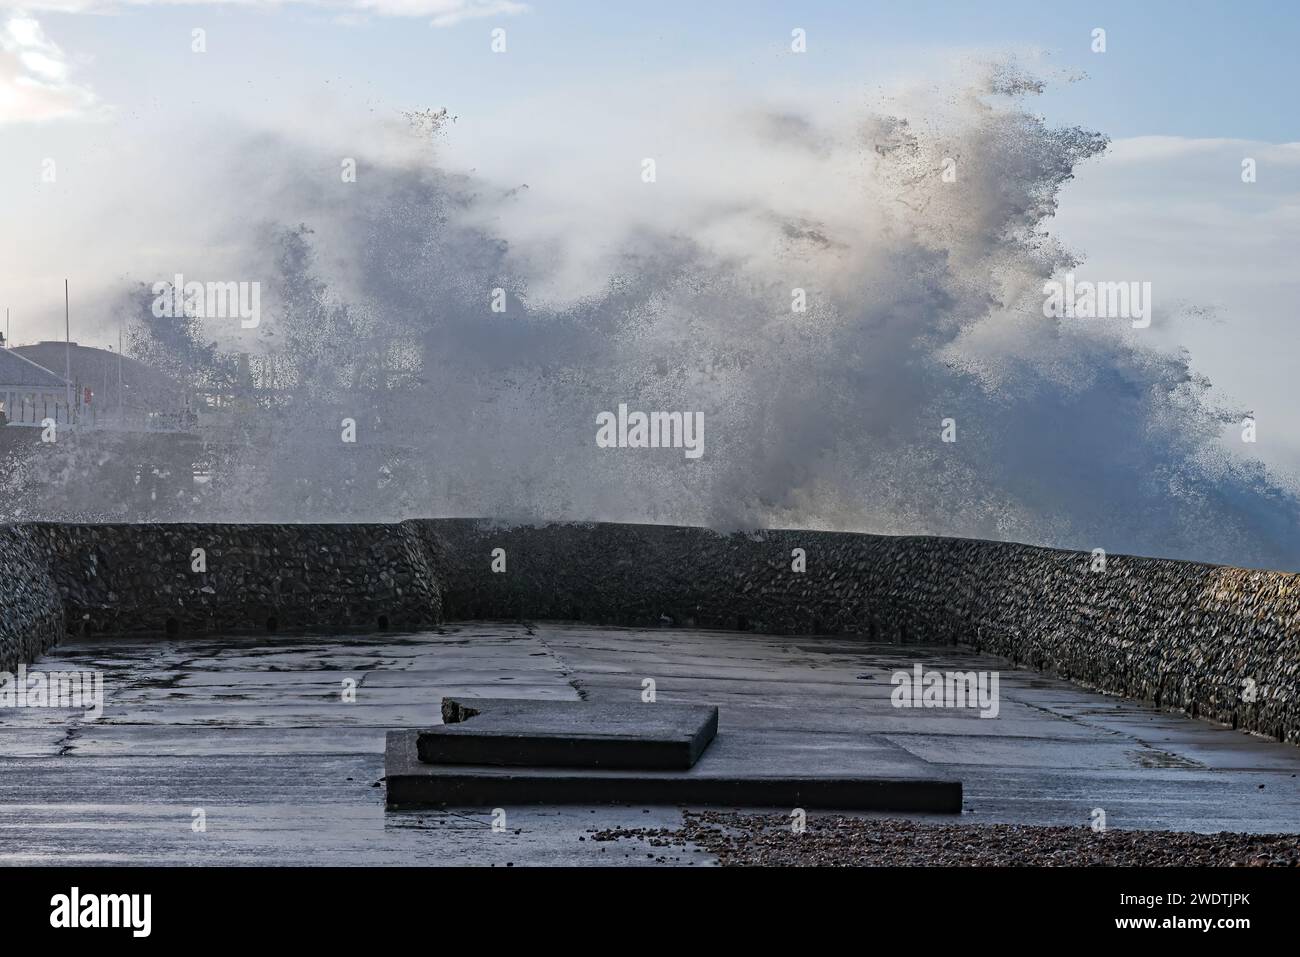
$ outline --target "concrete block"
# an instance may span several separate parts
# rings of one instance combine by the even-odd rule
[[[448,698],[442,700],[443,725],[417,732],[417,751],[420,761],[429,764],[630,769],[687,769],[693,766],[718,731],[718,709],[712,706],[648,703],[596,703],[545,700]]]
[[[796,752],[772,747],[759,735],[721,733],[692,769],[679,770],[587,768],[536,768],[422,763],[417,752],[418,730],[388,733],[385,760],[387,805],[390,809],[555,804],[604,804],[806,808],[909,812],[961,813],[962,783],[944,776],[917,759],[887,744],[865,746],[856,752],[840,754],[833,764],[812,749]]]

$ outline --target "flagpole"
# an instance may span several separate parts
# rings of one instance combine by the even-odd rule
[[[65,277],[65,394],[68,415],[70,422],[72,401],[71,388],[70,347],[70,315],[68,285],[68,281]]]

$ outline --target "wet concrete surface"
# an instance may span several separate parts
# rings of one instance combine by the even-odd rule
[[[676,827],[682,813],[675,807],[505,807],[504,822],[487,809],[397,812],[384,810],[383,753],[385,732],[437,723],[443,695],[635,702],[653,677],[658,701],[720,706],[720,732],[747,728],[788,749],[817,752],[830,768],[845,750],[873,746],[899,750],[964,783],[963,815],[908,815],[915,820],[1087,826],[1100,807],[1110,828],[1300,833],[1300,749],[1083,690],[958,648],[860,644],[845,638],[777,637],[739,633],[473,622],[421,634],[164,639],[82,638],[70,640],[31,666],[35,670],[102,669],[106,706],[96,721],[75,710],[0,709],[0,863],[282,864],[662,864],[705,865],[714,858],[695,847],[664,849],[630,841],[594,842],[592,832],[610,827]],[[892,707],[890,675],[920,662],[927,670],[1000,672],[998,717],[981,718],[977,709]],[[344,701],[349,682],[355,682],[355,702]]]

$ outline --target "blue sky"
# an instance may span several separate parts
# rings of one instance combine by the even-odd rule
[[[105,102],[128,109],[182,98],[221,109],[241,93],[241,78],[254,80],[253,99],[275,98],[262,81],[280,82],[285,92],[326,81],[383,102],[405,105],[436,98],[462,114],[526,86],[579,89],[626,75],[699,68],[722,69],[753,85],[813,81],[866,86],[907,73],[926,73],[931,62],[966,52],[1040,51],[1053,69],[1087,73],[1088,80],[1056,88],[1042,103],[1050,118],[1099,128],[1116,137],[1154,134],[1294,141],[1295,44],[1300,37],[1300,5],[1269,1],[1243,8],[1217,2],[1061,3],[1006,0],[999,2],[815,3],[733,2],[628,4],[541,0],[524,12],[470,17],[443,27],[429,26],[429,16],[372,16],[355,20],[348,0],[280,4],[250,8],[241,4],[100,3],[96,0],[2,0],[0,8],[28,11],[67,55],[77,76]],[[188,51],[188,30],[195,25],[209,30],[208,58],[198,64]],[[510,57],[492,57],[486,33],[496,25],[507,28]],[[795,25],[808,31],[809,55],[787,57],[789,32]],[[1091,52],[1091,30],[1107,30],[1107,52]],[[104,10],[104,15],[58,13],[68,5]]]

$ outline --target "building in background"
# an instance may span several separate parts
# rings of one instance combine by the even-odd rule
[[[50,520],[72,517],[84,521],[122,521],[167,520],[193,511],[211,469],[212,454],[199,434],[192,393],[174,377],[114,351],[59,341],[0,349],[0,520]],[[42,426],[48,419],[60,427],[48,436]]]
[[[65,379],[25,356],[18,350],[0,349],[0,422],[7,425],[40,426],[44,419],[50,418],[61,424],[69,422],[76,412],[68,406],[69,390]]]
[[[182,384],[156,369],[111,350],[58,341],[43,341],[36,344],[12,347],[8,352],[47,370],[70,368],[70,378],[76,389],[73,404],[73,418],[81,427],[130,428],[169,430],[192,426],[191,404]]]

